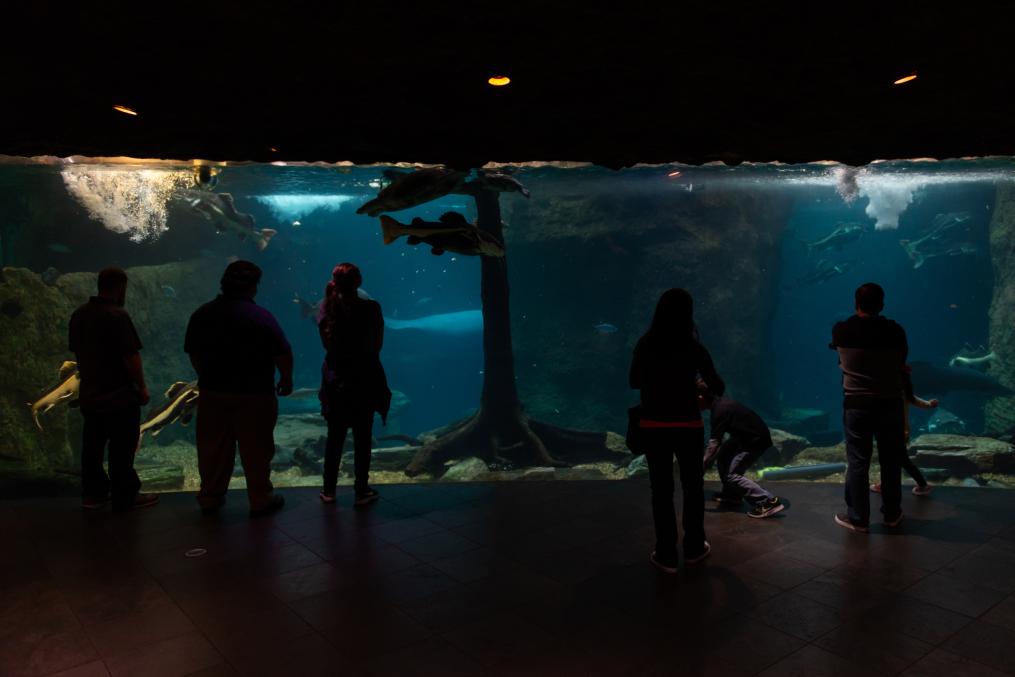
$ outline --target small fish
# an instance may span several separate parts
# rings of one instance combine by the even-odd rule
[[[298,228],[302,225],[300,221],[298,220],[294,220],[291,224],[293,228]]]
[[[424,305],[431,302],[433,300],[432,297],[423,297],[417,300],[415,305],[419,306],[420,305]]]
[[[35,423],[39,431],[43,430],[38,416],[47,412],[59,403],[76,401],[80,387],[80,379],[76,362],[72,361],[64,361],[58,372],[58,384],[50,389],[41,397],[33,403],[26,403],[30,408]]]
[[[861,224],[847,223],[838,226],[829,234],[817,240],[803,243],[808,248],[808,253],[819,252],[829,249],[841,250],[844,246],[857,240],[864,234],[864,228]]]
[[[66,245],[62,243],[53,243],[48,246],[49,250],[55,253],[64,254],[69,254],[73,251]]]
[[[162,285],[161,288],[163,295],[168,298],[176,298],[177,295],[175,290],[172,286],[168,285]]]
[[[608,323],[600,323],[593,327],[595,331],[601,334],[612,334],[618,332],[618,327],[612,324]]]
[[[291,301],[298,306],[301,314],[304,319],[308,319],[316,323],[320,307],[322,302],[312,303],[304,299],[300,295],[296,294]]]

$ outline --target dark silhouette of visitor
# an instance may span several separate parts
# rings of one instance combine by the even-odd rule
[[[629,378],[631,388],[640,390],[641,401],[640,430],[650,474],[653,513],[656,535],[656,547],[650,558],[652,563],[666,573],[676,573],[678,564],[677,529],[673,497],[674,490],[673,459],[675,454],[679,467],[683,498],[683,542],[685,563],[694,564],[706,558],[711,550],[705,538],[702,450],[704,446],[704,429],[698,402],[697,380],[700,375],[712,393],[723,395],[725,386],[715,369],[709,353],[699,341],[693,320],[693,298],[684,289],[669,289],[659,299],[651,326],[635,347]]]
[[[722,484],[722,490],[713,495],[713,499],[722,505],[739,506],[745,498],[751,506],[747,516],[754,518],[765,518],[781,512],[786,506],[780,499],[746,476],[746,472],[773,444],[769,428],[760,415],[746,406],[725,396],[713,396],[704,383],[698,382],[700,408],[710,410],[710,440],[705,453],[704,464],[705,470],[715,461]]]
[[[903,454],[901,466],[910,476],[916,484],[913,488],[912,493],[917,496],[929,496],[932,490],[926,478],[922,472],[915,464],[909,456],[908,449],[911,435],[909,411],[910,405],[923,409],[935,409],[940,405],[937,399],[927,400],[915,395],[911,378],[911,369],[907,366],[903,375],[904,387],[904,439],[907,451]],[[881,493],[881,483],[879,482],[871,485],[871,490],[875,493]]]
[[[142,346],[130,316],[124,308],[129,277],[122,269],[110,267],[98,273],[98,294],[74,311],[69,322],[69,350],[75,353],[80,380],[79,403],[84,420],[82,443],[82,507],[86,509],[104,508],[111,495],[113,511],[122,511],[153,505],[159,501],[156,494],[139,493],[141,483],[134,469],[134,458],[140,435],[140,407],[148,403],[150,398],[144,379],[140,350]],[[108,442],[108,476],[102,467]]]
[[[869,532],[870,514],[869,469],[873,453],[873,441],[877,441],[881,477],[882,511],[885,527],[895,527],[902,521],[901,496],[901,464],[905,452],[904,429],[904,373],[908,350],[906,334],[899,324],[880,315],[884,306],[884,291],[878,284],[866,283],[855,291],[856,315],[834,325],[831,347],[838,351],[844,395],[844,426],[847,460],[845,484],[846,513],[835,515],[835,522],[844,528],[863,533]]]
[[[320,392],[322,412],[328,423],[328,435],[326,447],[321,500],[326,503],[333,503],[342,453],[348,430],[352,428],[354,447],[354,504],[361,506],[377,500],[379,493],[368,485],[374,412],[379,412],[385,421],[390,406],[391,394],[379,356],[383,343],[384,324],[381,307],[375,300],[362,298],[358,290],[362,283],[362,274],[353,263],[341,263],[334,268],[331,280],[326,287],[318,324],[320,336],[326,355],[322,369],[322,384]]]
[[[199,396],[196,428],[198,457],[201,486],[197,499],[206,515],[213,513],[223,506],[234,466],[237,446],[245,473],[251,516],[255,517],[276,511],[284,505],[283,497],[274,493],[270,477],[270,464],[275,452],[273,433],[278,414],[277,395],[287,396],[292,392],[293,357],[291,347],[274,316],[254,302],[262,272],[254,263],[240,260],[228,265],[221,280],[221,294],[195,311],[188,324],[184,346],[198,375]],[[277,386],[275,380],[276,367],[280,375]]]

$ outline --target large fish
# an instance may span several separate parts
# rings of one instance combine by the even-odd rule
[[[973,254],[977,252],[977,246],[967,241],[962,241],[967,237],[968,223],[971,217],[966,211],[959,213],[938,214],[933,221],[931,228],[926,234],[915,240],[904,239],[899,241],[901,245],[913,263],[914,270],[920,268],[927,259],[940,256],[955,256]]]
[[[393,330],[403,330],[412,329],[447,335],[462,335],[483,330],[483,316],[481,310],[469,310],[450,313],[431,315],[409,320],[398,320],[384,317],[385,326]]]
[[[76,401],[80,387],[80,379],[76,362],[72,361],[65,361],[61,366],[58,372],[58,384],[50,389],[34,403],[27,403],[31,410],[34,421],[39,430],[43,430],[38,416],[47,412],[58,404],[66,402],[70,403]]]
[[[966,346],[950,359],[949,366],[961,366],[983,371],[987,370],[990,366],[997,358],[996,353],[988,350],[982,345],[978,348],[973,348],[966,343]]]
[[[479,255],[493,257],[504,257],[504,245],[492,235],[469,223],[464,216],[455,212],[448,212],[441,216],[439,222],[427,222],[417,217],[409,224],[404,224],[385,214],[380,217],[384,244],[390,244],[405,234],[409,245],[427,244],[431,246],[431,252],[437,256],[449,251],[465,255]]]
[[[186,190],[180,192],[180,197],[195,211],[199,213],[215,226],[217,232],[230,231],[242,239],[251,238],[260,250],[264,250],[277,231],[269,228],[257,229],[252,215],[238,212],[235,206],[232,195],[228,193],[215,193],[197,190]]]
[[[383,213],[407,209],[442,197],[459,189],[464,182],[468,173],[441,167],[432,167],[406,173],[390,170],[383,173],[392,182],[381,190],[377,197],[358,208],[356,213],[377,216]]]
[[[522,183],[506,172],[500,172],[480,171],[478,178],[471,183],[486,189],[501,192],[517,192],[527,198],[530,198],[530,192]]]
[[[862,236],[865,230],[862,225],[853,223],[846,223],[838,226],[829,234],[817,240],[803,243],[808,248],[808,253],[819,252],[829,249],[841,250],[844,246],[857,240]]]
[[[165,427],[177,421],[186,426],[193,417],[199,398],[199,392],[196,380],[191,382],[177,382],[170,386],[165,395],[165,401],[148,415],[140,427],[141,437],[150,430],[153,437],[158,435]]]
[[[984,373],[968,367],[958,366],[940,366],[925,362],[911,362],[912,380],[915,388],[918,392],[939,395],[954,391],[965,391],[978,393],[990,397],[1014,395],[1014,391],[1000,383],[994,378]]]
[[[847,273],[853,267],[853,262],[850,261],[834,264],[826,260],[821,260],[812,271],[798,278],[797,283],[800,287],[823,283]]]

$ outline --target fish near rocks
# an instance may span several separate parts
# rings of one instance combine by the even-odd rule
[[[199,398],[199,391],[196,380],[191,382],[177,382],[170,386],[165,393],[165,401],[148,415],[140,427],[141,437],[150,430],[153,437],[158,435],[165,427],[177,421],[186,427],[193,417]]]
[[[390,244],[402,236],[407,236],[407,243],[414,246],[423,243],[430,245],[433,255],[442,255],[446,250],[465,255],[478,255],[501,258],[505,255],[504,245],[498,239],[467,221],[464,216],[455,212],[448,212],[440,217],[439,222],[429,222],[416,218],[409,224],[404,224],[386,215],[380,217],[384,244]]]
[[[80,387],[80,379],[76,361],[65,361],[61,366],[58,372],[58,383],[34,402],[25,403],[30,407],[34,422],[40,431],[44,431],[38,416],[46,413],[58,404],[76,402]]]

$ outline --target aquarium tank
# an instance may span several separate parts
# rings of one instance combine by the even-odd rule
[[[0,480],[4,497],[76,491],[82,418],[74,406],[73,359],[67,345],[67,318],[94,292],[97,271],[109,265],[125,268],[130,280],[126,304],[144,344],[142,355],[152,398],[135,462],[147,491],[194,491],[199,484],[192,412],[200,394],[189,385],[196,377],[182,346],[190,313],[216,296],[224,267],[238,258],[253,261],[264,270],[257,301],[276,316],[294,348],[296,391],[280,400],[272,478],[277,486],[319,486],[326,433],[318,399],[323,351],[316,324],[318,307],[335,264],[353,261],[363,271],[363,291],[382,305],[386,328],[381,356],[394,397],[386,424],[374,423],[372,482],[579,480],[624,481],[648,474],[642,458],[633,457],[624,444],[628,408],[638,401],[628,384],[630,357],[664,289],[683,286],[694,295],[697,327],[733,397],[763,414],[776,442],[751,471],[766,477],[841,483],[845,458],[841,424],[841,380],[830,328],[853,312],[853,292],[859,284],[875,280],[887,290],[886,313],[907,329],[915,394],[941,400],[937,410],[912,410],[910,454],[934,484],[1003,488],[1015,487],[1015,187],[1015,160],[884,161],[858,168],[832,163],[793,165],[642,166],[616,171],[589,165],[543,163],[493,165],[467,172],[439,167],[149,161],[124,158],[2,158],[0,162]],[[351,484],[351,439],[340,480]],[[167,421],[155,415],[167,406],[181,406]],[[239,466],[232,487],[244,486]]]

